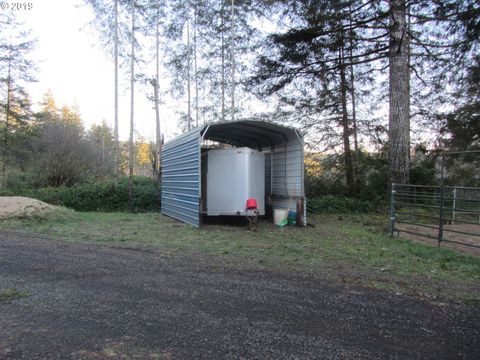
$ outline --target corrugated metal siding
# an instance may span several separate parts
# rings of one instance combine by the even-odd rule
[[[276,146],[272,155],[273,167],[272,183],[273,191],[273,208],[287,208],[290,196],[300,197],[304,197],[304,150],[303,138],[300,135],[300,138],[294,137],[289,137],[287,145],[281,146]],[[304,219],[306,222],[306,199],[304,198]],[[292,210],[295,210],[295,205],[291,204]]]
[[[165,145],[162,151],[162,184],[161,213],[198,227],[200,226],[200,136],[201,127],[181,136],[170,142]]]
[[[272,193],[273,207],[286,207],[290,196],[304,197],[304,155],[302,135],[296,130],[268,123],[252,121],[240,121],[228,123],[205,125],[195,129],[171,141],[164,146],[162,153],[162,213],[198,227],[201,223],[201,147],[202,133],[205,139],[228,143],[238,146],[261,146],[265,153],[265,188],[266,194]]]
[[[273,172],[272,179],[273,195],[282,196],[288,196],[292,195],[299,196],[303,196],[303,145],[297,140],[295,141],[289,141],[288,146],[278,146],[274,148],[273,159]]]

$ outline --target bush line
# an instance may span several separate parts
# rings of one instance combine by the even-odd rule
[[[63,186],[24,190],[2,190],[0,195],[7,196],[17,195],[34,198],[50,204],[64,206],[79,211],[126,212],[149,212],[160,211],[160,200],[157,194],[157,185],[151,178],[135,176],[133,180],[133,191],[134,197],[133,208],[129,208],[128,199],[128,177],[120,178],[116,188],[113,180],[107,180],[81,184],[70,187]],[[312,213],[370,213],[376,211],[385,205],[383,200],[363,200],[341,196],[331,195],[326,195],[307,198],[307,212]]]
[[[13,195],[31,197],[45,202],[50,204],[64,206],[79,211],[128,212],[150,212],[159,210],[160,204],[157,193],[157,184],[151,179],[146,177],[136,176],[133,179],[133,208],[130,208],[128,202],[128,177],[120,178],[116,187],[113,180],[98,181],[93,183],[89,183],[81,184],[70,187],[63,186],[59,187],[51,187],[12,192],[7,190],[2,192],[1,195]]]

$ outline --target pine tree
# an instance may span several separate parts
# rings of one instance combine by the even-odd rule
[[[114,155],[115,140],[114,133],[105,120],[104,120],[99,124],[93,124],[90,128],[87,134],[87,139],[92,151],[92,175],[97,180],[103,180],[111,177],[113,170],[112,164],[115,160]]]
[[[55,103],[51,92],[47,92],[44,97],[41,111],[35,115],[36,119],[36,125],[38,134],[35,140],[36,154],[36,164],[35,164],[38,180],[49,186],[58,186],[65,185],[70,186],[88,179],[92,171],[92,166],[94,163],[92,160],[92,149],[87,139],[79,111],[78,107],[65,105],[59,108]]]
[[[320,141],[330,148],[335,148],[342,143],[345,179],[348,194],[353,195],[357,192],[350,137],[356,128],[356,117],[354,127],[348,105],[349,100],[353,103],[354,96],[348,99],[354,88],[353,77],[347,78],[347,71],[355,66],[362,66],[376,58],[386,58],[386,45],[380,46],[370,43],[359,45],[363,30],[364,20],[369,15],[352,2],[320,2],[304,3],[289,2],[280,4],[288,15],[288,29],[283,32],[277,32],[269,36],[267,48],[259,59],[259,70],[253,80],[253,84],[261,96],[275,96],[280,106],[279,117],[287,118],[296,123],[300,123],[309,133],[320,132],[322,136]],[[382,39],[386,34],[374,35]]]
[[[2,95],[0,101],[1,107],[0,112],[4,117],[2,149],[1,153],[2,157],[2,186],[5,187],[7,179],[7,166],[9,161],[10,145],[10,136],[16,132],[18,127],[23,125],[30,118],[29,102],[25,87],[27,83],[34,81],[33,73],[35,69],[33,62],[29,59],[29,55],[34,48],[36,41],[32,39],[29,31],[25,31],[22,24],[11,14],[0,14],[0,26],[2,30],[0,37],[0,88]]]
[[[407,29],[406,5],[404,0],[390,0],[390,32],[389,55],[389,166],[390,178],[392,183],[408,183],[409,179],[410,141],[410,92],[408,60],[408,39],[409,35]]]
[[[445,124],[442,129],[442,133],[445,135],[444,144],[449,148],[455,150],[480,150],[480,55],[474,59],[474,63],[469,67],[461,87],[457,94],[457,108],[450,113],[444,116]]]
[[[287,25],[270,35],[259,59],[259,69],[254,80],[255,88],[262,95],[274,95],[280,105],[275,118],[288,118],[302,124],[311,137],[313,128],[320,133],[320,140],[330,139],[333,146],[337,145],[334,114],[346,114],[345,106],[338,107],[338,98],[343,104],[344,94],[342,89],[346,83],[351,93],[350,98],[352,110],[348,121],[353,129],[354,139],[358,131],[357,107],[359,99],[352,90],[358,86],[360,77],[350,76],[350,82],[343,79],[344,68],[348,67],[354,73],[366,72],[363,66],[370,66],[370,74],[384,74],[388,68],[389,99],[385,99],[390,106],[389,123],[390,174],[392,182],[408,182],[411,122],[411,116],[429,126],[441,107],[452,99],[445,84],[454,89],[473,52],[478,49],[479,3],[472,0],[461,1],[449,0],[440,2],[392,0],[388,4],[378,1],[361,2],[356,0],[324,2],[320,1],[302,2],[280,0],[269,2],[266,10],[269,17],[281,16]],[[349,155],[345,146],[349,139],[344,135],[344,161],[348,163]],[[384,100],[379,96],[372,105]],[[336,91],[334,83],[340,84]]]
[[[116,187],[118,185],[119,169],[119,119],[118,115],[119,99],[118,93],[119,87],[119,73],[118,75],[119,65],[118,61],[119,57],[119,19],[118,0],[114,0],[114,65],[114,147],[113,151],[114,155],[114,163],[113,167],[114,173],[114,182]]]
[[[114,160],[113,168],[115,184],[118,184],[119,169],[120,165],[119,160],[120,153],[119,142],[119,114],[118,110],[119,104],[119,71],[121,63],[128,63],[127,49],[128,41],[130,37],[130,31],[125,12],[132,0],[84,0],[86,4],[90,6],[94,12],[95,18],[91,25],[99,31],[102,44],[107,53],[112,56],[114,65]]]
[[[134,154],[134,97],[135,75],[135,65],[136,59],[135,55],[136,41],[135,35],[136,23],[136,1],[132,0],[130,5],[131,13],[131,36],[130,43],[131,41],[130,64],[130,124],[129,147],[129,173],[128,192],[128,196],[129,208],[133,210],[133,188]]]
[[[216,1],[207,1],[191,0],[187,2],[172,3],[167,12],[168,22],[164,35],[168,40],[169,46],[165,48],[166,60],[166,65],[172,76],[172,87],[176,96],[187,96],[187,106],[181,117],[186,120],[184,128],[188,128],[188,82],[191,75],[194,96],[191,97],[192,113],[191,117],[195,124],[199,121],[201,112],[210,121],[224,121],[235,113],[239,114],[245,111],[234,98],[245,98],[245,93],[239,85],[250,61],[250,50],[256,33],[250,22],[253,16],[254,5],[251,1],[234,2],[234,20],[232,16],[232,0]],[[190,29],[190,37],[185,33]],[[201,94],[204,94],[203,102],[200,98]],[[187,21],[188,17],[191,21],[189,26]]]

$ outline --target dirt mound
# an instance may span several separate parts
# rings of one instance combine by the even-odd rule
[[[25,197],[13,196],[2,196],[0,199],[0,219],[3,219],[15,217],[21,217],[19,218],[42,216],[46,214],[50,213],[55,210],[55,207],[41,201],[34,199]]]

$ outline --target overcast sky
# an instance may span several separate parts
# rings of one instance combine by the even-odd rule
[[[30,0],[32,10],[16,10],[19,19],[25,22],[26,27],[32,29],[34,35],[39,41],[33,55],[39,69],[36,75],[38,82],[29,86],[29,92],[34,104],[38,104],[47,90],[51,89],[58,106],[78,104],[83,120],[87,127],[104,119],[113,127],[114,101],[114,71],[113,62],[101,48],[96,31],[87,25],[93,18],[93,12],[80,0]],[[135,126],[141,135],[148,138],[154,138],[155,116],[152,103],[147,101],[145,93],[136,91]],[[120,91],[120,139],[128,139],[130,109],[129,90],[122,87]],[[172,137],[176,131],[175,114],[171,109],[179,104],[169,103],[162,110],[163,131],[168,139]],[[6,0],[11,8],[3,11],[10,11],[14,1]]]

